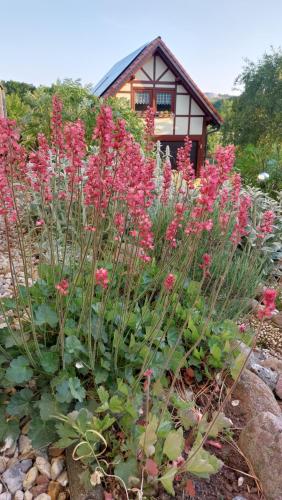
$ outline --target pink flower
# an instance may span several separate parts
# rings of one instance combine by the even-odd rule
[[[68,280],[66,279],[64,279],[55,286],[55,287],[61,295],[66,296],[68,294],[69,284]]]
[[[206,277],[210,275],[209,268],[211,264],[212,260],[211,256],[209,254],[205,253],[202,258],[202,264],[199,265],[199,266],[203,271],[205,277],[206,275]]]
[[[169,160],[166,160],[165,165],[164,163],[163,178],[163,186],[162,190],[161,201],[166,205],[168,201],[169,196],[169,192],[171,184],[172,176],[171,164]]]
[[[153,372],[153,371],[152,369],[148,369],[144,372],[144,376],[148,378],[150,378],[152,376]]]
[[[84,225],[84,230],[91,232],[95,232],[96,231],[96,227],[95,226],[87,225],[85,227]]]
[[[100,268],[96,270],[95,276],[97,285],[101,285],[102,287],[102,288],[106,289],[108,285],[109,281],[108,277],[108,273],[107,269],[103,268]]]
[[[248,222],[248,211],[251,205],[251,200],[249,196],[243,195],[239,200],[239,206],[237,214],[236,221],[230,240],[237,246],[240,242],[242,237],[250,233],[246,229]]]
[[[192,146],[192,141],[189,140],[189,137],[185,137],[184,143],[184,147],[178,148],[177,153],[177,167],[180,172],[182,172],[183,178],[187,184],[188,188],[193,188],[193,185],[195,177],[195,172],[193,166],[193,164],[190,159],[190,154]]]
[[[36,226],[39,227],[44,225],[45,223],[44,219],[40,219],[36,221]]]
[[[258,227],[259,234],[258,235],[259,238],[264,238],[266,234],[271,233],[272,233],[273,229],[273,225],[275,217],[275,213],[271,210],[267,210],[269,211],[264,212],[262,218],[261,224]]]
[[[61,99],[55,95],[52,99],[53,109],[52,107],[51,128],[51,133],[54,153],[59,155],[59,157],[62,157],[64,149],[63,129],[62,118],[62,109],[63,107]]]
[[[152,138],[154,135],[154,116],[155,116],[153,108],[149,107],[148,107],[145,113],[145,129],[146,149],[148,151],[152,151],[152,150],[154,146],[154,141],[153,143]]]
[[[247,328],[246,324],[242,323],[239,325],[239,331],[240,333],[244,333],[245,332]]]
[[[165,279],[164,282],[164,286],[167,291],[171,291],[173,289],[176,279],[175,275],[171,273],[169,273]]]
[[[260,320],[262,320],[265,318],[269,318],[273,315],[272,314],[275,309],[275,300],[277,296],[277,291],[273,289],[269,288],[264,290],[262,300],[263,304],[264,305],[259,308],[257,315]]]

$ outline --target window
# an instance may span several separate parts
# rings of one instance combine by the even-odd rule
[[[152,106],[151,92],[147,91],[139,91],[135,92],[135,111],[147,111],[145,110],[149,107],[147,106]]]
[[[172,112],[172,93],[164,92],[157,92],[156,95],[156,111],[159,112],[167,111],[168,112]]]

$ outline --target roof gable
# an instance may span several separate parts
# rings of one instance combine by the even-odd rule
[[[116,94],[119,90],[143,65],[156,51],[159,54],[181,81],[178,83],[184,84],[199,105],[211,119],[213,123],[218,126],[223,122],[222,118],[207,97],[202,92],[160,37],[158,37],[151,42],[141,47],[117,63],[112,68],[100,81],[94,88],[94,94],[98,96],[107,98]]]

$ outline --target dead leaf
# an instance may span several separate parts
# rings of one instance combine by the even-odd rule
[[[184,490],[186,494],[192,497],[195,497],[196,493],[194,484],[192,480],[190,479],[188,479],[185,485],[185,486]]]
[[[148,474],[149,475],[153,477],[157,477],[159,472],[158,469],[158,467],[156,463],[153,459],[148,458],[146,461],[145,465],[145,469]]]
[[[217,441],[209,440],[207,440],[206,443],[207,444],[213,447],[218,449],[222,449],[222,444]]]

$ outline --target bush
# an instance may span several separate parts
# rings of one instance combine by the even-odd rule
[[[216,163],[203,165],[200,179],[196,181],[189,158],[191,144],[188,140],[179,152],[178,173],[174,178],[168,161],[154,160],[152,137],[153,123],[152,112],[148,111],[144,137],[145,153],[127,130],[125,122],[119,118],[114,119],[110,106],[102,106],[96,122],[92,145],[87,148],[83,121],[62,124],[62,102],[55,96],[51,124],[51,144],[41,133],[38,138],[38,149],[29,154],[18,141],[19,137],[13,122],[1,120],[0,139],[0,213],[4,220],[8,245],[11,237],[11,223],[14,223],[25,274],[25,287],[19,286],[11,258],[10,267],[16,294],[12,299],[0,300],[6,325],[0,335],[2,388],[15,387],[10,399],[3,391],[1,435],[17,434],[22,413],[30,416],[30,435],[36,448],[57,440],[60,448],[75,444],[74,455],[89,464],[88,478],[94,485],[100,475],[114,472],[129,489],[134,485],[142,490],[140,479],[144,474],[155,483],[159,480],[169,493],[173,493],[173,480],[176,473],[187,471],[206,477],[220,469],[221,463],[200,446],[206,436],[214,436],[230,423],[223,416],[211,415],[211,423],[206,415],[198,426],[198,412],[194,398],[182,400],[175,388],[180,377],[191,376],[197,380],[214,377],[219,370],[233,369],[237,362],[233,342],[240,335],[237,326],[226,319],[228,310],[235,318],[244,307],[260,278],[261,242],[273,229],[268,210],[256,223],[257,240],[248,240],[250,198],[241,192],[240,176],[232,174],[234,147],[219,148],[216,154]],[[184,451],[183,431],[193,427],[196,440],[189,454]],[[31,249],[38,259],[37,278],[32,281]],[[176,432],[173,424],[176,414],[181,425]]]

